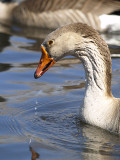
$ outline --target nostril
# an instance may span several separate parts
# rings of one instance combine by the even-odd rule
[[[48,68],[52,61],[51,60],[48,64],[47,63],[45,67],[44,67],[42,71],[43,71]]]

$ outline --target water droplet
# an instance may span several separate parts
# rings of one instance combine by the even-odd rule
[[[38,102],[38,101],[35,102],[37,106]]]
[[[30,145],[32,140],[30,138],[29,143]]]

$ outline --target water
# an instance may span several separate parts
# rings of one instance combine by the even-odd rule
[[[35,80],[33,76],[41,54],[40,49],[40,45],[44,38],[50,31],[30,28],[31,29],[21,28],[18,26],[8,26],[1,24],[0,27],[0,159],[5,160],[34,160],[38,159],[51,160],[91,160],[114,160],[120,159],[120,140],[119,136],[110,133],[104,130],[82,123],[79,118],[79,107],[84,96],[84,87],[85,83],[84,74],[84,69],[77,59],[70,57],[62,61],[57,63],[39,79]],[[112,60],[113,75],[112,80],[112,89],[113,93],[116,97],[120,97],[120,58],[114,58],[119,57],[120,51],[120,46],[110,45],[113,59]],[[120,43],[119,39],[117,42]]]

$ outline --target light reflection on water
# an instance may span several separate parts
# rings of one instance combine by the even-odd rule
[[[33,38],[27,38],[33,36],[27,33],[25,29],[21,30],[12,30],[12,36],[4,33],[0,33],[0,75],[0,141],[0,153],[1,159],[8,160],[6,159],[19,160],[31,159],[31,156],[41,159],[67,159],[71,160],[84,159],[101,159],[99,160],[108,159],[120,159],[120,138],[101,129],[82,123],[79,118],[79,106],[82,105],[82,100],[84,96],[84,71],[82,66],[77,59],[67,58],[53,66],[44,76],[37,80],[34,79],[33,75],[40,57],[40,45],[43,40],[44,35],[50,31],[40,31],[39,34],[37,28],[34,33]],[[120,93],[120,59],[113,59],[113,70],[112,89],[115,96],[119,97]],[[112,54],[120,54],[120,47],[110,46],[111,48]],[[26,37],[22,36],[25,34]]]

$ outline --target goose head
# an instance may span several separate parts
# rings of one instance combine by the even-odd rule
[[[49,34],[41,45],[41,47],[42,55],[38,66],[36,71],[34,75],[35,78],[39,78],[41,76],[54,64],[62,58],[66,56],[71,55],[76,57],[80,59],[83,64],[84,68],[85,68],[87,80],[87,84],[89,84],[94,81],[98,87],[99,88],[104,90],[110,94],[111,94],[111,60],[109,50],[107,45],[98,33],[97,31],[96,31],[91,27],[85,24],[79,23],[73,23],[75,24],[71,24],[61,27]]]
[[[42,55],[37,69],[34,75],[35,78],[38,78],[46,72],[51,66],[62,58],[68,55],[74,55],[74,57],[77,50],[82,50],[83,47],[84,49],[84,42],[83,37],[79,34],[74,31],[78,28],[74,28],[75,26],[72,27],[68,25],[69,26],[62,27],[56,30],[49,34],[41,45],[41,47]]]

